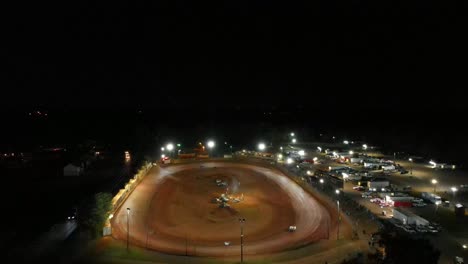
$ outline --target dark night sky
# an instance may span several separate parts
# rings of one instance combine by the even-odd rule
[[[31,6],[13,6],[4,9],[8,23],[3,26],[6,45],[2,50],[2,106],[14,108],[28,106],[57,107],[196,107],[209,102],[213,107],[256,106],[326,106],[332,104],[351,104],[357,107],[388,108],[409,107],[438,108],[461,108],[465,105],[461,82],[465,71],[466,47],[461,20],[464,4],[435,1],[301,1],[294,3],[271,1],[217,1],[199,6],[183,1],[154,1],[144,4],[131,1],[97,5],[94,0],[66,3],[35,3]]]

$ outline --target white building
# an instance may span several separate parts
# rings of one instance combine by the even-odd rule
[[[64,176],[79,176],[83,172],[83,168],[80,166],[75,165],[71,163],[67,165],[66,165],[63,170]]]

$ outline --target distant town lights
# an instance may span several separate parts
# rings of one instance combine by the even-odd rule
[[[291,134],[290,132],[291,137],[294,137],[295,135],[296,134],[292,132]]]
[[[296,139],[294,137],[292,140],[292,143],[296,143]]]
[[[459,190],[455,187],[451,187],[452,192],[455,192]]]
[[[365,151],[368,147],[366,144],[363,144],[362,146]]]
[[[302,150],[298,151],[299,156],[300,155],[303,156],[305,155],[305,151],[303,150]]]
[[[353,155],[354,153],[351,149],[349,152],[350,155]]]
[[[342,142],[345,144],[349,144],[349,141],[346,140]]]
[[[163,147],[161,147],[161,151],[164,151],[166,149]]]

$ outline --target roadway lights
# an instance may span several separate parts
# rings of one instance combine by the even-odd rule
[[[305,155],[305,151],[304,150],[300,150],[299,152],[298,150],[298,154],[301,156],[304,156]]]
[[[455,193],[458,189],[455,187],[451,187],[452,192],[454,192]]]
[[[287,162],[286,160],[287,164],[292,164],[293,163],[293,159],[291,158],[287,158]]]
[[[411,158],[407,159],[411,162],[414,160]]]
[[[161,158],[165,158],[165,155],[163,154],[162,153]]]
[[[263,143],[259,143],[258,145],[258,149],[261,151],[264,151],[266,147],[267,146]]]
[[[168,151],[172,151],[174,149],[174,145],[171,143],[169,143],[169,145],[168,143],[166,147]]]
[[[336,189],[335,192],[338,196],[340,194],[340,190]]]
[[[351,149],[349,152],[350,155],[353,155],[354,153]]]
[[[368,147],[366,144],[363,144],[362,147],[365,151]]]
[[[292,143],[296,143],[296,139],[294,137],[292,140]]]
[[[321,179],[318,181],[322,184],[325,182],[323,181],[325,180]]]
[[[463,249],[467,249],[468,247],[466,244],[463,244],[462,247]]]
[[[295,135],[295,133],[290,133],[291,137],[294,137]]]
[[[347,145],[348,143],[349,145],[349,141],[346,140],[342,142]]]
[[[164,151],[166,149],[163,147],[161,147],[161,151]]]
[[[322,152],[322,148],[321,147],[317,147],[318,151],[321,152]]]

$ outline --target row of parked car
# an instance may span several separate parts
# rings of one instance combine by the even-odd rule
[[[399,228],[400,228],[408,233],[437,233],[440,231],[440,227],[437,227],[433,225],[405,225],[397,223],[394,224],[394,225]]]

